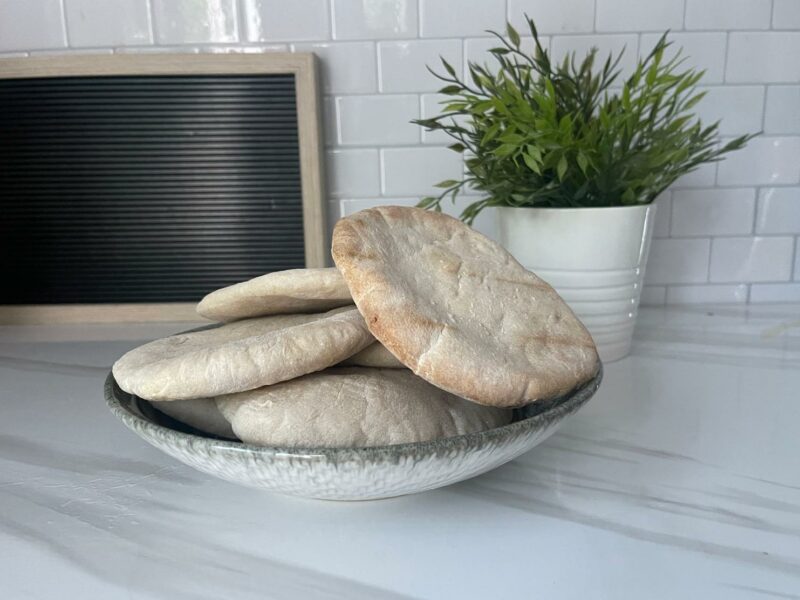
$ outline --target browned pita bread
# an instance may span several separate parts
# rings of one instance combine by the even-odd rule
[[[590,334],[549,284],[525,269],[499,245],[454,218],[442,214],[409,207],[379,207],[362,211],[338,221],[333,234],[332,255],[373,335],[415,373],[436,386],[473,401],[490,406],[515,407],[540,399],[559,396],[591,378],[597,371],[600,363]]]

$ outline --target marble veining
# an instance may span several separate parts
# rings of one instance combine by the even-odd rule
[[[500,468],[476,478],[424,494],[380,501],[343,504],[289,498],[236,486],[201,474],[160,453],[121,426],[104,405],[101,389],[110,361],[151,334],[152,326],[109,326],[86,338],[79,327],[59,327],[52,342],[46,328],[0,328],[0,586],[7,598],[378,598],[643,598],[800,599],[800,401],[800,329],[796,325],[800,305],[738,308],[643,309],[631,357],[607,366],[604,383],[596,397],[543,444]]]

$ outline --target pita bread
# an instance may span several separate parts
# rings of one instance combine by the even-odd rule
[[[357,366],[377,368],[407,368],[379,342],[375,342],[342,362],[341,365],[348,366]]]
[[[243,320],[202,331],[180,334],[146,344],[129,352],[113,365],[113,375],[122,389],[147,400],[177,400],[209,397],[257,388],[326,368],[356,353],[374,341],[356,308],[345,308],[315,315],[282,315]]]
[[[599,366],[596,349],[589,333],[550,285],[525,269],[503,248],[453,217],[409,207],[379,207],[362,211],[338,221],[333,234],[332,255],[373,335],[415,373],[436,386],[480,404],[511,407],[561,395],[593,377]]]
[[[212,320],[226,322],[245,318],[277,314],[288,314],[325,311],[337,307],[353,304],[349,291],[340,274],[336,268],[318,268],[314,269],[296,269],[271,273],[212,292],[203,298],[196,309],[200,315]]]
[[[404,369],[334,368],[275,385],[215,399],[221,413],[229,420],[236,435],[244,442],[262,445],[296,447],[364,447],[425,441],[488,429],[508,423],[511,417],[510,411],[479,406],[456,397],[427,383]]]
[[[199,431],[220,437],[235,439],[235,435],[229,422],[222,416],[213,399],[207,398],[188,400],[180,400],[165,402],[151,402],[152,406],[157,410],[180,422],[185,424]]]

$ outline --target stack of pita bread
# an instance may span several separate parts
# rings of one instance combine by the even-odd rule
[[[213,292],[199,302],[197,313],[222,325],[154,341],[125,354],[112,368],[120,388],[152,402],[158,410],[200,431],[253,444],[290,447],[360,447],[424,441],[483,430],[509,423],[512,408],[562,395],[594,377],[600,365],[592,337],[552,288],[518,263],[499,245],[450,216],[408,207],[376,207],[340,220],[334,229],[332,251],[336,268],[294,270],[272,273]]]

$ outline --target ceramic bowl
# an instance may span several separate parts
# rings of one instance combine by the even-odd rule
[[[216,438],[201,434],[155,410],[148,402],[121,390],[110,373],[106,379],[105,396],[109,408],[132,431],[157,448],[197,470],[233,482],[278,493],[329,500],[363,500],[385,498],[426,491],[470,478],[502,465],[534,447],[552,434],[564,420],[590,399],[600,385],[602,368],[593,379],[563,397],[545,402],[540,402],[515,410],[513,423],[486,431],[424,442],[365,448],[306,448],[264,447]]]

